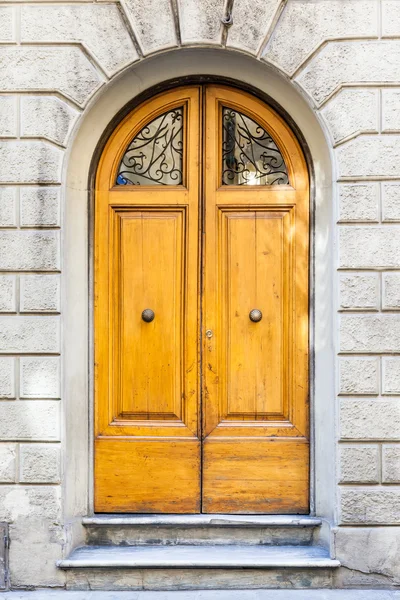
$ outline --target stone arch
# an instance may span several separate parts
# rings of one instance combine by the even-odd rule
[[[314,512],[331,520],[334,516],[334,449],[334,403],[326,404],[326,398],[334,398],[332,340],[332,327],[327,327],[326,323],[332,323],[331,296],[333,259],[332,254],[332,237],[331,166],[328,146],[314,113],[290,83],[260,62],[237,53],[208,49],[180,49],[143,61],[127,71],[99,92],[76,127],[73,140],[70,145],[64,173],[65,189],[64,290],[64,390],[66,459],[64,504],[66,521],[69,525],[68,547],[76,546],[84,536],[80,521],[82,516],[92,511],[92,485],[90,469],[85,466],[91,464],[90,444],[91,382],[90,363],[92,359],[91,316],[92,297],[91,290],[90,208],[91,165],[100,141],[115,116],[126,104],[145,90],[168,79],[207,74],[217,79],[235,70],[240,80],[266,94],[287,113],[304,137],[313,171],[313,213],[314,223],[312,295],[314,328],[312,334],[312,346],[315,350],[312,370],[312,394],[315,399],[313,411],[318,433],[315,437],[317,460],[315,464]]]
[[[129,68],[152,56],[179,48],[204,47],[240,52],[276,69],[292,82],[318,111],[335,145],[355,136],[360,131],[377,131],[371,123],[376,101],[369,93],[352,89],[361,82],[374,86],[382,80],[381,66],[373,71],[363,60],[364,52],[374,52],[377,60],[373,63],[381,65],[380,56],[383,48],[370,41],[378,36],[375,0],[359,2],[322,0],[318,2],[286,2],[282,0],[232,2],[232,23],[228,28],[221,22],[227,15],[227,3],[223,0],[151,0],[145,3],[134,0],[121,0],[120,4],[32,5],[23,6],[21,17],[23,47],[5,47],[5,62],[13,66],[13,76],[6,91],[38,91],[56,95],[67,102],[59,102],[49,96],[43,98],[40,112],[63,120],[64,135],[43,129],[50,128],[51,119],[42,119],[40,136],[65,146],[78,112],[87,109],[105,86]],[[44,66],[34,83],[25,77],[25,71],[35,73],[34,67],[39,62]],[[399,52],[397,41],[387,40],[385,50],[394,56]],[[337,112],[344,109],[351,112],[351,117],[339,124]],[[356,111],[357,101],[363,104],[363,111]],[[364,44],[363,39],[368,40],[368,49]],[[27,113],[36,107],[26,107]],[[387,74],[395,80],[396,74]],[[25,46],[34,43],[34,47]]]

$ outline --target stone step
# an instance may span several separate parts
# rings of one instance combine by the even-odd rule
[[[74,568],[120,568],[124,569],[153,568],[221,568],[225,569],[238,568],[269,568],[273,567],[286,568],[330,568],[340,566],[339,561],[330,558],[328,552],[323,548],[315,546],[282,546],[278,547],[264,546],[218,545],[205,547],[192,545],[166,547],[158,545],[154,546],[87,546],[78,548],[73,551],[69,558],[59,561],[58,566],[63,569]]]
[[[292,515],[277,516],[239,515],[139,515],[104,515],[84,518],[83,522],[87,531],[87,543],[91,545],[186,545],[248,544],[279,545],[308,545],[312,543],[315,530],[321,526],[321,520],[315,517]]]
[[[89,546],[78,548],[66,559],[59,561],[58,566],[67,571],[67,589],[84,590],[176,590],[211,589],[308,588],[328,588],[332,586],[332,570],[339,566],[339,561],[330,558],[327,550],[316,546],[279,546],[275,547],[262,545],[255,546],[230,544],[207,546],[202,545],[148,546]]]

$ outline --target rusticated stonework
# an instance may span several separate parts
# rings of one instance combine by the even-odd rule
[[[72,0],[47,3],[6,0],[0,8],[0,349],[0,485],[0,522],[10,523],[10,573],[12,586],[64,586],[64,574],[54,566],[66,542],[61,499],[62,414],[64,410],[60,390],[60,358],[63,305],[60,296],[64,167],[73,132],[89,104],[119,73],[136,65],[147,56],[186,46],[212,47],[245,53],[281,72],[304,96],[326,131],[335,165],[334,209],[339,243],[336,282],[340,335],[337,351],[337,410],[339,425],[337,451],[338,519],[337,554],[350,573],[376,573],[386,585],[400,582],[400,559],[393,549],[400,544],[400,499],[400,167],[400,1],[394,0],[234,0],[232,26],[226,30],[220,22],[225,10],[224,0],[128,0],[112,1]]]

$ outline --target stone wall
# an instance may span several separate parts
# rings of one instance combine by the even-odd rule
[[[399,544],[400,506],[400,320],[400,170],[400,0],[234,0],[232,28],[225,30],[219,21],[225,10],[225,0],[160,0],[80,1],[44,3],[5,0],[0,7],[0,358],[0,519],[10,523],[10,562],[12,586],[63,586],[63,574],[54,567],[65,542],[60,469],[62,402],[60,390],[61,306],[60,301],[63,169],[72,133],[89,103],[111,78],[149,55],[181,46],[208,46],[246,53],[278,70],[300,90],[324,126],[334,159],[336,177],[334,218],[337,223],[337,298],[339,339],[337,346],[337,410],[340,420],[337,449],[338,516],[337,553],[344,566],[337,585],[388,584],[400,581],[400,562],[394,553]]]

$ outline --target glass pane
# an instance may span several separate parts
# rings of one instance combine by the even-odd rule
[[[116,183],[122,185],[152,185],[156,184],[167,185],[182,185],[183,143],[183,107],[179,107],[161,115],[146,125],[135,137],[125,152],[120,165]]]
[[[269,134],[258,124],[250,118],[241,113],[230,108],[223,107],[222,121],[223,125],[222,180],[223,185],[261,185],[284,184],[289,183],[286,165],[278,148]]]

